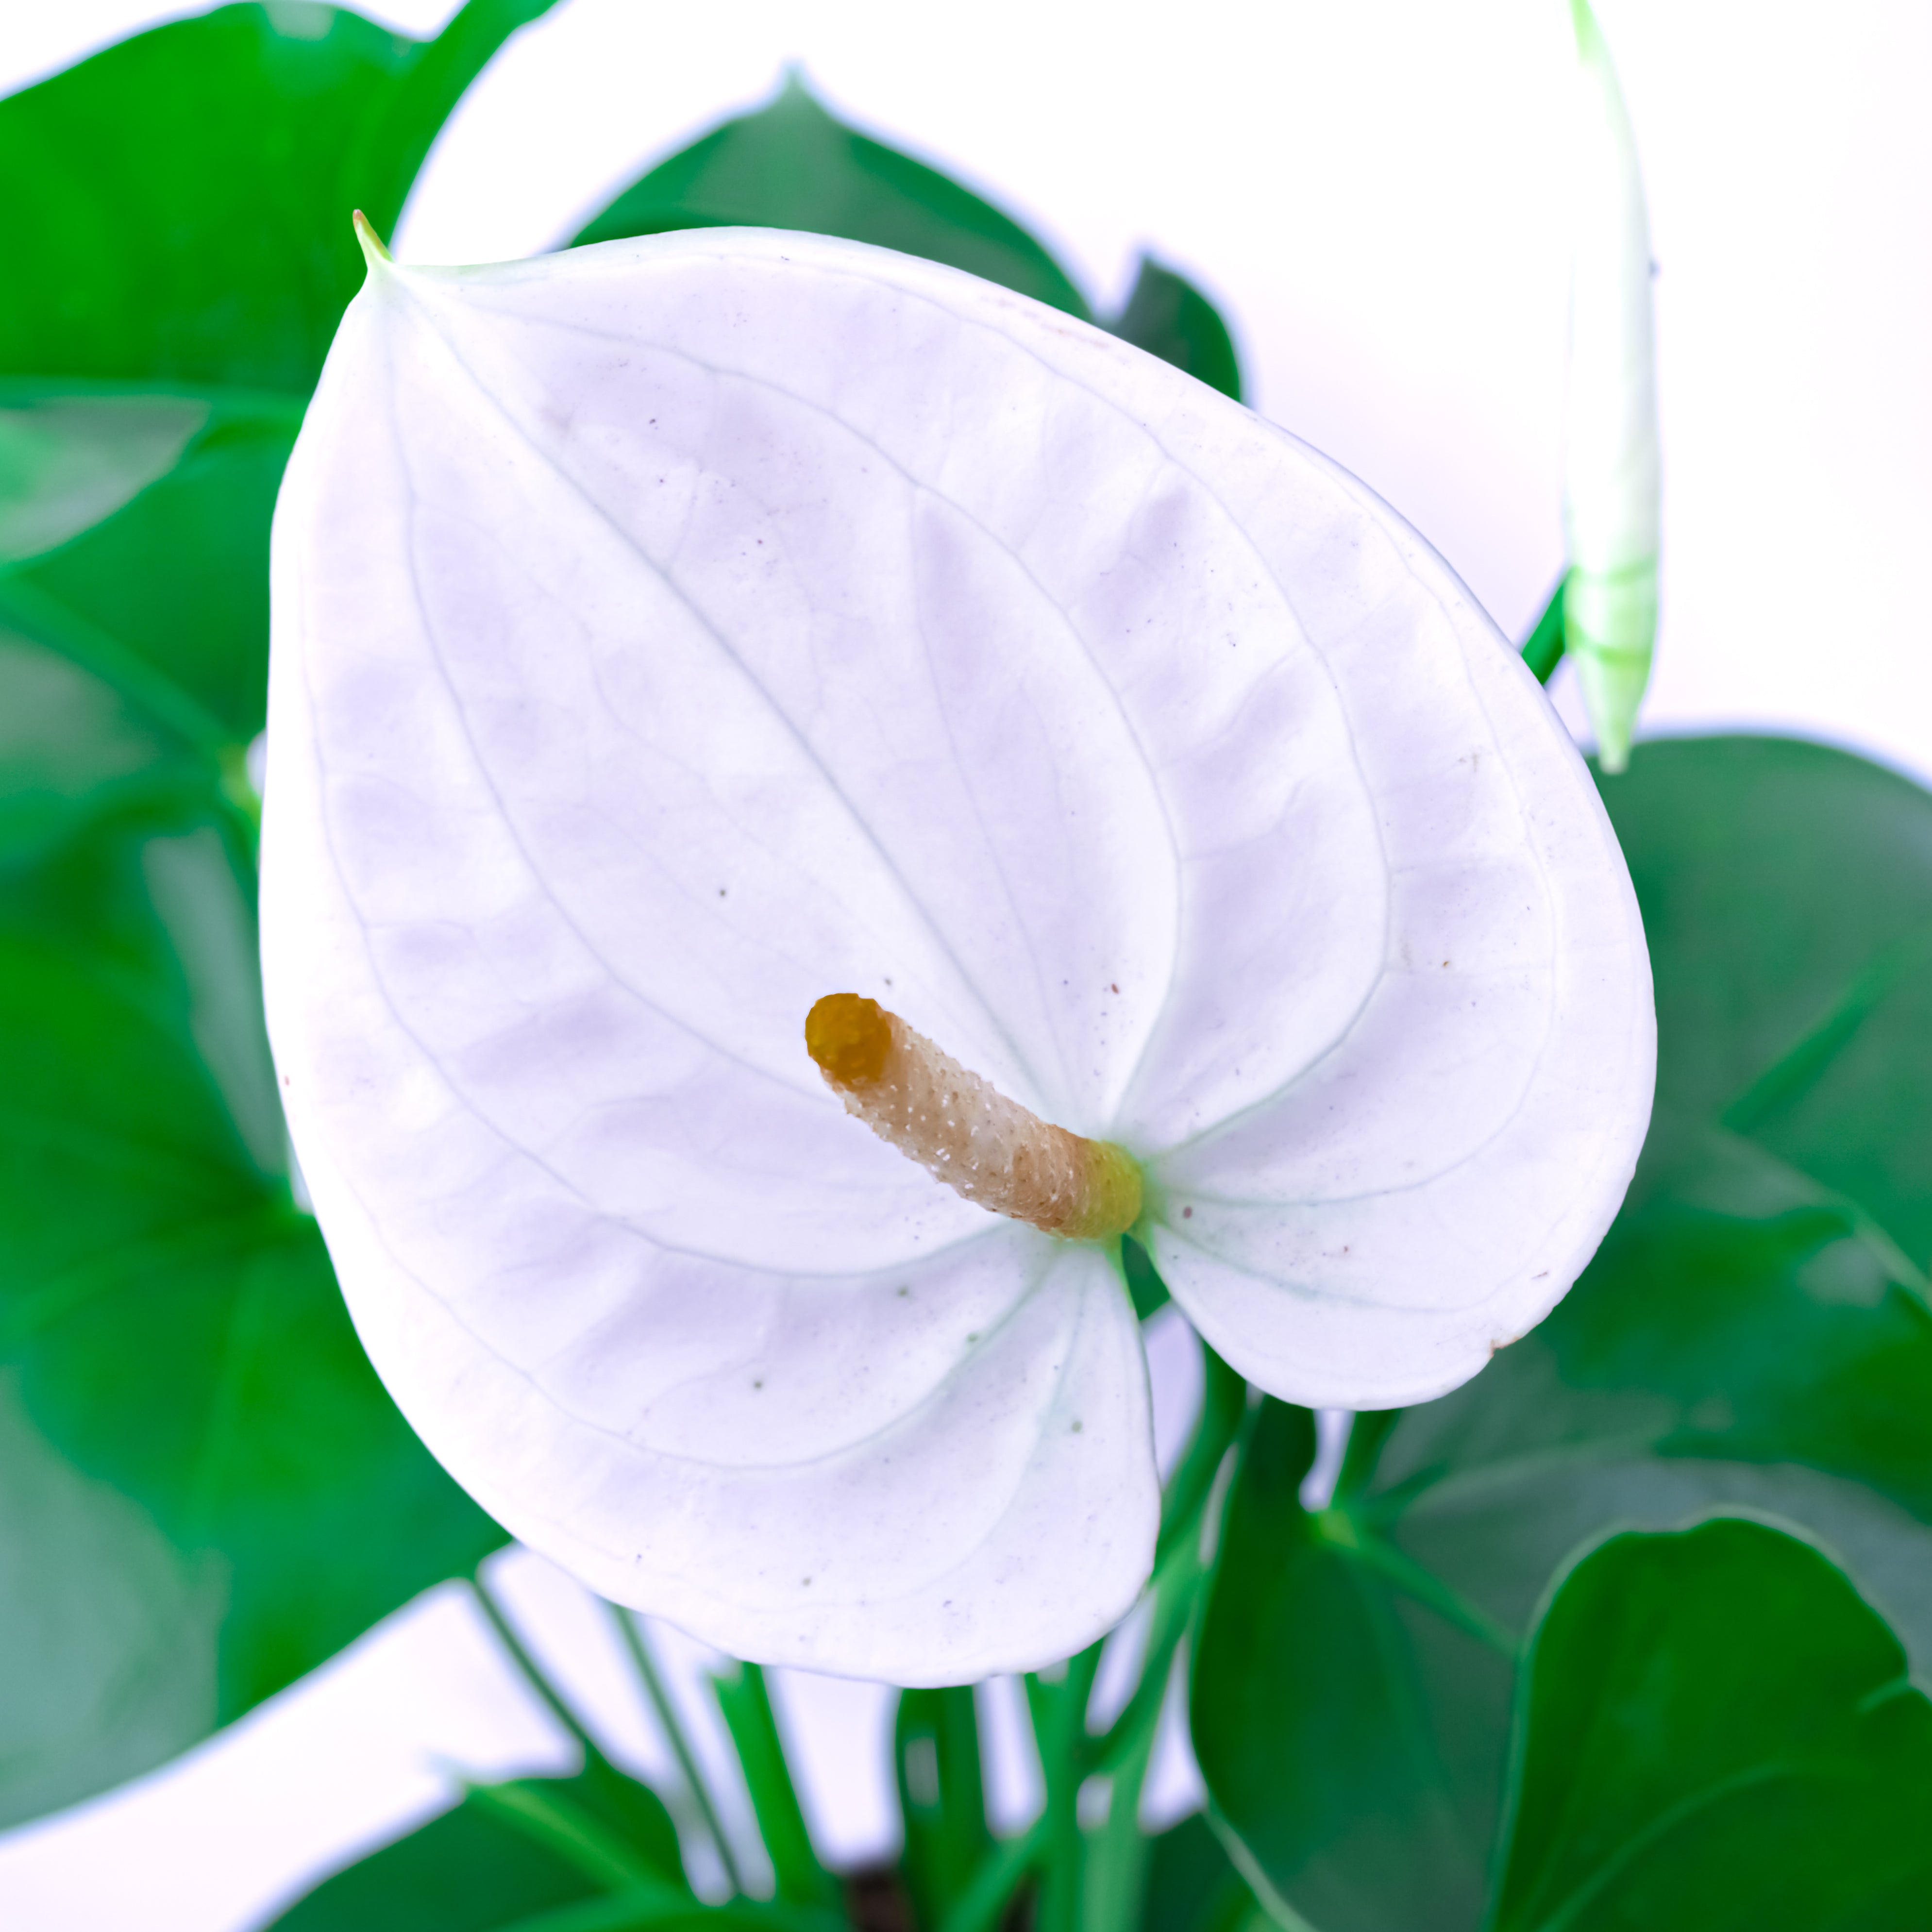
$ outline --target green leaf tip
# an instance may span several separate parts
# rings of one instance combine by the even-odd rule
[[[368,266],[373,271],[380,265],[392,265],[393,256],[361,209],[352,211],[352,225]]]

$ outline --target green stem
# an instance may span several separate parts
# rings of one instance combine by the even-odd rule
[[[1046,1786],[1042,1820],[1043,1866],[1034,1932],[1080,1932],[1083,1844],[1078,1814],[1079,1792],[1086,1774],[1084,1719],[1102,1646],[1097,1642],[1068,1660],[1058,1682],[1029,1674],[1025,1681]]]
[[[999,1844],[940,1923],[940,1932],[988,1932],[998,1923],[1015,1890],[1039,1860],[1046,1842],[1047,1820],[1045,1811],[1020,1837]]]
[[[634,1613],[614,1603],[609,1606],[655,1714],[674,1755],[704,1826],[716,1846],[728,1882],[734,1894],[745,1890],[734,1851],[723,1828],[711,1792],[669,1697],[662,1674]]]
[[[772,1864],[779,1899],[801,1904],[831,1904],[837,1898],[838,1888],[818,1860],[800,1808],[761,1669],[754,1663],[740,1663],[736,1677],[713,1679],[720,1711],[736,1751],[756,1821]]]
[[[1246,1382],[1204,1344],[1204,1385],[1201,1415],[1188,1448],[1167,1484],[1156,1547],[1152,1615],[1140,1682],[1123,1711],[1100,1738],[1087,1737],[1087,1714],[1101,1648],[1097,1644],[1069,1660],[1058,1682],[1029,1675],[1024,1684],[1047,1788],[1042,1813],[1024,1835],[996,1847],[940,1921],[940,1932],[988,1932],[1028,1874],[1037,1870],[1042,1879],[1035,1932],[1113,1932],[1114,1923],[1132,1924],[1143,1880],[1145,1849],[1137,1824],[1140,1792],[1150,1759],[1174,1657],[1192,1619],[1206,1574],[1200,1555],[1202,1522],[1222,1465],[1248,1414]],[[1092,1834],[1082,1832],[1078,1820],[1079,1791],[1088,1777],[1097,1772],[1112,1778],[1107,1821]]]
[[[1156,1569],[1180,1540],[1191,1532],[1198,1533],[1200,1519],[1225,1456],[1245,1418],[1247,1394],[1245,1380],[1203,1342],[1202,1345],[1204,1367],[1202,1410],[1187,1449],[1168,1481],[1165,1494],[1156,1556]]]
[[[485,1582],[480,1568],[470,1580],[478,1602],[499,1641],[527,1683],[555,1718],[580,1746],[588,1765],[608,1762],[599,1746],[551,1684],[516,1633]]]
[[[1148,1840],[1140,1829],[1138,1815],[1141,1794],[1153,1754],[1158,1727],[1150,1721],[1142,1725],[1129,1747],[1111,1769],[1108,1814],[1102,1822],[1085,1834],[1082,1883],[1082,1932],[1112,1932],[1140,1922],[1148,1854]],[[1150,1667],[1148,1678],[1164,1690],[1168,1672],[1164,1665],[1156,1675]]]

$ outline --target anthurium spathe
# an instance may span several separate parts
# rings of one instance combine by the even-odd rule
[[[613,1598],[658,1612],[742,1655],[927,1684],[1036,1664],[1084,1643],[1125,1610],[1148,1576],[1159,1508],[1144,1362],[1118,1261],[1126,1216],[1207,1340],[1252,1381],[1300,1402],[1388,1406],[1448,1389],[1540,1318],[1588,1258],[1623,1192],[1647,1119],[1653,1063],[1648,964],[1624,867],[1588,776],[1534,682],[1447,567],[1372,493],[1300,442],[1160,362],[1069,317],[955,272],[854,244],[760,231],[711,230],[460,272],[372,263],[311,406],[278,511],[263,940],[272,1034],[296,1144],[356,1319],[380,1371],[431,1448],[505,1525]],[[937,1178],[958,1148],[992,1144],[1023,1184],[999,1213]],[[1105,1197],[1020,1218],[1048,1133]],[[980,1109],[954,1144],[919,1122],[922,1091]]]

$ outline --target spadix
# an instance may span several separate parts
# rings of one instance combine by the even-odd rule
[[[927,1683],[1034,1665],[1084,1644],[1125,1611],[1148,1575],[1158,1510],[1143,1359],[1113,1240],[1066,1238],[970,1199],[854,1118],[800,1040],[800,1020],[831,989],[855,992],[1034,1124],[1119,1154],[1144,1191],[1137,1226],[1180,1304],[1234,1366],[1292,1400],[1382,1408],[1446,1390],[1540,1318],[1586,1261],[1623,1193],[1647,1118],[1653,1054],[1648,967],[1628,879],[1587,774],[1532,680],[1441,560],[1369,491],[1288,436],[1125,344],[994,287],[889,253],[790,234],[707,230],[472,272],[375,266],[332,350],[278,508],[263,896],[271,1024],[296,1146],[360,1331],[405,1412],[457,1476],[513,1531],[615,1599],[658,1612],[740,1655]]]

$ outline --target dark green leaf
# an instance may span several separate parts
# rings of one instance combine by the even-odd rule
[[[1269,1400],[1256,1421],[1227,1504],[1215,1584],[1196,1647],[1191,1708],[1195,1748],[1214,1801],[1282,1898],[1323,1932],[1335,1928],[1472,1924],[1480,1910],[1490,1822],[1479,1789],[1474,1803],[1458,1773],[1467,1700],[1507,1709],[1510,1663],[1466,1630],[1413,1606],[1347,1541],[1346,1527],[1304,1511],[1298,1494],[1315,1454],[1313,1420],[1308,1412]]]
[[[1084,318],[1088,311],[1078,291],[1044,248],[1009,218],[944,175],[846,127],[831,116],[794,72],[767,107],[729,121],[643,176],[573,238],[577,244],[706,226],[749,226],[806,231],[854,239],[956,266]]]
[[[1924,1828],[1932,1795],[1932,1706],[1908,1681],[1902,1647],[1840,1570],[1815,1548],[1758,1522],[1720,1519],[1675,1534],[1618,1534],[1590,1552],[1564,1579],[1541,1618],[1528,1648],[1512,1769],[1506,1853],[1490,1924],[1496,1932],[1750,1931],[1770,1925],[1871,1932],[1922,1926],[1932,1889],[1932,1836]]]
[[[1154,1838],[1150,1846],[1141,1932],[1262,1932],[1273,1924],[1235,1868],[1204,1815],[1197,1813]]]
[[[905,1834],[902,1870],[920,1924],[937,1926],[962,1893],[993,1844],[987,1821],[974,1694],[970,1686],[903,1690],[895,1724],[895,1762]]]
[[[1790,740],[1744,737],[1653,742],[1602,789],[1638,890],[1657,978],[1660,1048],[1658,1114],[1636,1192],[1663,1191],[1734,1213],[1762,1214],[1814,1202],[1848,1206],[1897,1279],[1922,1289],[1932,1251],[1932,796],[1909,781],[1844,752]]]
[[[1848,986],[1876,985],[1932,904],[1932,802],[1910,785],[1840,754],[1773,741],[1722,740],[1642,746],[1628,774],[1604,786],[1629,853],[1651,936],[1659,1001],[1661,1111],[1636,1192],[1583,1279],[1544,1324],[1456,1394],[1397,1415],[1359,1418],[1334,1508],[1296,1529],[1262,1533],[1253,1505],[1232,1508],[1209,1619],[1228,1692],[1197,1739],[1211,1790],[1288,1901],[1328,1932],[1406,1922],[1420,1890],[1436,1889],[1432,1926],[1472,1926],[1501,1791],[1511,1676],[1505,1654],[1565,1553],[1614,1523],[1661,1529],[1724,1505],[1768,1510],[1806,1526],[1845,1558],[1861,1588],[1894,1620],[1923,1669],[1932,1659],[1932,1313],[1898,1279],[1899,1242],[1872,1233],[1881,1211],[1912,1225],[1885,1180],[1923,1156],[1928,1126],[1924,1099],[1882,1084],[1841,1099],[1807,1172],[1719,1117],[1750,1120],[1741,1099],[1772,1093],[1785,1124],[1831,1090],[1793,1043],[1853,1072],[1828,1017]],[[1286,1774],[1241,1797],[1232,1771],[1273,1745],[1286,1761],[1326,1766],[1322,1803],[1297,1797]],[[1880,998],[1841,1037],[1874,1025],[1900,1060],[1922,1064],[1927,1036],[1893,1024]],[[1302,1664],[1300,1633],[1352,1621],[1358,1641],[1315,1645]],[[1234,1687],[1284,1680],[1244,1708]],[[1765,1085],[1766,1070],[1796,1064],[1790,1086]],[[1351,1753],[1330,1744],[1326,1724],[1352,1732]],[[1264,1576],[1276,1593],[1265,1616],[1253,1600]],[[1864,1125],[1873,1107],[1886,1114],[1880,1142]],[[1234,1502],[1263,1477],[1244,1468]]]
[[[1168,362],[1238,401],[1242,398],[1242,385],[1238,356],[1229,328],[1214,306],[1190,282],[1148,256],[1142,256],[1134,287],[1121,314],[1106,325],[1113,334]]]
[[[1171,1298],[1144,1247],[1130,1234],[1122,1236],[1122,1267],[1136,1314],[1143,1322],[1166,1304]]]
[[[277,6],[233,5],[140,34],[0,103],[0,178],[9,205],[9,300],[0,308],[0,370],[41,375],[238,383],[305,396],[363,268],[348,225],[357,205],[386,233],[436,131],[465,86],[508,32],[544,11],[548,0],[472,0],[436,43],[418,44],[332,8],[286,0]]]
[[[70,1756],[0,1738],[5,1816],[22,1817],[167,1754],[313,1667],[423,1587],[470,1567],[502,1535],[440,1472],[390,1404],[356,1340],[313,1222],[292,1208],[280,1170],[286,1154],[261,1028],[248,857],[218,821],[106,821],[13,879],[0,899],[0,1362],[9,1366],[35,1457],[7,1468],[5,1519],[26,1538],[0,1557],[8,1574],[37,1574],[47,1550],[84,1544],[95,1572],[170,1570],[144,1632],[130,1599],[115,1651],[80,1622],[40,1616],[38,1651],[14,1650],[9,1666],[34,1681],[34,1698],[109,1714],[74,1728]],[[52,1496],[79,1513],[67,1530],[46,1520]],[[49,1574],[37,1586],[52,1606],[71,1586]],[[163,1738],[152,1713],[158,1702],[176,1714],[175,1735]],[[181,1696],[147,1678],[150,1669],[178,1676]]]

